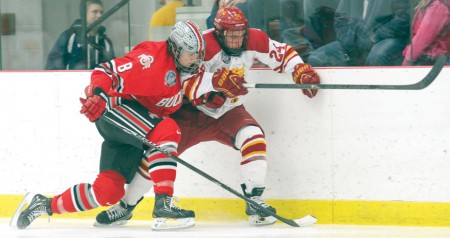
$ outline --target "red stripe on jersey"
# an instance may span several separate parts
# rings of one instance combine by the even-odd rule
[[[287,64],[293,59],[296,57],[299,57],[298,54],[291,46],[287,45],[286,49],[285,58],[283,62],[283,73],[284,72]]]
[[[115,107],[117,108],[113,108],[122,115],[127,118],[135,125],[139,127],[144,131],[148,133],[152,128],[151,128],[144,123],[138,118],[136,117],[127,110],[122,107]]]
[[[199,73],[188,79],[184,81],[184,85],[183,88],[185,96],[191,101],[195,100],[196,98],[197,92],[201,84],[204,73],[204,67],[203,65],[201,70],[200,68],[200,73]]]

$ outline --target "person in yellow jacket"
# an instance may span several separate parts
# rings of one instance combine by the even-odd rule
[[[176,8],[184,6],[184,2],[181,0],[160,0],[160,4],[164,4],[164,6],[159,9],[152,14],[149,25],[149,40],[152,40],[152,31],[153,27],[162,26],[173,26],[176,22]]]

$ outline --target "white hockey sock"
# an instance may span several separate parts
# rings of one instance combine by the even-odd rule
[[[251,193],[253,188],[258,187],[265,187],[265,181],[267,165],[267,161],[265,160],[256,160],[240,166],[241,175],[243,180],[243,184],[244,182],[246,186],[246,193]]]
[[[125,191],[125,195],[122,199],[125,203],[132,206],[136,205],[140,198],[144,196],[147,192],[149,192],[153,185],[152,181],[145,178],[137,172],[134,177],[131,183],[126,186]]]
[[[249,162],[240,165],[240,170],[242,179],[246,186],[246,193],[251,193],[253,188],[258,187],[264,187],[267,167],[267,162],[265,159],[265,149],[263,154],[259,154],[259,160],[253,160],[250,158]],[[244,146],[245,142],[250,138],[254,138],[259,136],[264,139],[263,133],[261,129],[257,126],[251,125],[240,129],[236,136],[235,141],[235,146],[240,149]]]

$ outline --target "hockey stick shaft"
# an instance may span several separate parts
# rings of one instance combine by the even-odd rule
[[[131,130],[120,125],[116,123],[111,119],[105,116],[100,117],[105,120],[105,121],[129,134],[142,142],[143,144],[164,154],[170,158],[183,165],[198,174],[228,191],[240,198],[251,204],[259,210],[264,212],[266,214],[270,215],[287,224],[294,227],[298,227],[301,226],[293,220],[287,219],[280,216],[250,199],[223,183],[206,173],[194,166],[180,158],[171,154],[171,153],[155,144],[144,137]]]
[[[433,66],[426,76],[421,80],[413,84],[401,85],[376,85],[346,84],[266,84],[248,83],[244,84],[244,87],[249,88],[280,89],[346,89],[369,90],[420,90],[425,88],[430,85],[439,74],[447,61],[447,56],[443,55],[439,56]]]

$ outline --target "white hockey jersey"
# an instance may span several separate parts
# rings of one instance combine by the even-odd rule
[[[292,73],[296,64],[303,63],[301,58],[293,48],[287,44],[278,42],[269,38],[267,34],[260,30],[251,28],[248,31],[248,40],[245,51],[239,56],[229,56],[222,50],[219,43],[214,35],[214,29],[210,29],[204,32],[204,36],[206,43],[206,48],[205,59],[202,66],[202,72],[196,75],[182,75],[183,86],[185,95],[190,101],[192,101],[211,91],[218,91],[213,88],[212,81],[212,77],[216,70],[224,67],[234,71],[238,71],[244,74],[250,69],[256,59],[267,65],[273,70],[280,73]],[[219,108],[210,108],[203,104],[196,107],[209,116],[217,119],[231,109],[243,104],[246,95],[242,95],[234,98],[227,98],[224,104]]]

